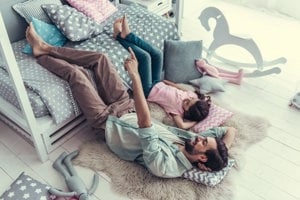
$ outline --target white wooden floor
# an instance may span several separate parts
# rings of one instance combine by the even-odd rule
[[[288,106],[289,101],[296,91],[298,81],[300,92],[300,56],[299,49],[300,22],[285,17],[271,16],[264,13],[235,5],[214,1],[186,0],[183,27],[183,40],[203,40],[206,46],[209,42],[212,34],[203,30],[197,18],[203,6],[210,5],[217,6],[222,9],[234,33],[251,35],[255,40],[260,48],[265,59],[270,60],[282,56],[286,57],[288,61],[284,66],[279,66],[282,70],[281,74],[257,78],[245,78],[241,86],[226,84],[226,92],[217,94],[214,98],[219,98],[229,104],[234,105],[237,109],[248,113],[262,116],[268,119],[272,124],[267,138],[250,148],[245,154],[246,162],[244,168],[236,179],[235,200],[293,200],[300,199],[300,133],[299,129],[300,117],[300,110],[293,109]],[[49,160],[44,163],[39,162],[33,148],[0,121],[0,195],[22,171],[41,181],[60,188],[66,190],[62,177],[52,168],[52,162],[63,151],[71,152],[79,147],[81,143],[94,137],[94,133],[84,132],[78,134],[52,153]],[[110,188],[109,177],[102,175],[98,189],[92,199],[106,200],[111,199],[128,199],[127,197],[113,193]],[[76,167],[79,173],[84,179],[87,185],[91,183],[93,173],[88,169]],[[248,59],[246,54],[228,47],[225,51],[235,58]]]

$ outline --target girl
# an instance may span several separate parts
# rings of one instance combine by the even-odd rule
[[[205,97],[202,95],[198,95],[194,92],[185,90],[181,88],[176,84],[170,81],[164,80],[160,82],[163,63],[163,57],[162,52],[137,36],[134,33],[130,32],[126,16],[116,20],[113,27],[114,31],[114,38],[119,41],[122,46],[127,49],[131,47],[137,58],[139,65],[139,72],[143,87],[144,94],[149,102],[154,102],[161,106],[168,113],[172,116],[177,126],[182,129],[188,129],[195,125],[198,122],[204,119],[208,115],[211,102],[210,97]]]

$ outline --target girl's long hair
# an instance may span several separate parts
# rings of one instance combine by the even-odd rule
[[[183,118],[192,121],[197,121],[197,122],[201,121],[207,117],[208,116],[211,103],[211,98],[210,96],[206,96],[202,94],[201,94],[197,91],[195,91],[199,99],[196,103],[189,108],[189,110],[184,112]]]

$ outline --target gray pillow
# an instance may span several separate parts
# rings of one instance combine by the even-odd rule
[[[201,94],[204,94],[218,92],[224,92],[225,90],[224,84],[225,85],[227,81],[222,79],[215,78],[207,75],[203,76],[203,77],[196,79],[191,80],[188,82],[197,87],[198,87]]]
[[[189,80],[195,79],[200,77],[203,75],[195,68],[195,59],[201,58],[202,50],[202,41],[184,41],[166,40],[164,43],[164,59],[165,79],[178,83],[188,83]]]
[[[74,41],[79,41],[83,40],[88,39],[97,35],[102,32],[102,27],[93,20],[82,13],[71,7],[67,5],[43,4],[42,7],[47,14],[48,16],[56,26],[69,40]]]
[[[53,4],[62,5],[61,1],[59,0],[29,0],[24,2],[23,2],[13,5],[13,9],[27,21],[27,23],[30,23],[33,17],[37,19],[41,20],[48,23],[51,23],[51,21],[41,7],[42,4]]]

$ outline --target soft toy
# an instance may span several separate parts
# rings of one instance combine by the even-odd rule
[[[49,193],[50,193],[57,196],[58,197],[75,197],[76,199],[83,200],[88,200],[90,195],[94,193],[98,185],[99,181],[99,177],[95,174],[94,173],[93,183],[90,189],[88,191],[86,188],[84,183],[80,177],[77,174],[72,164],[71,160],[76,157],[79,153],[78,151],[75,151],[69,154],[65,152],[64,152],[57,158],[53,164],[53,168],[54,168],[58,171],[64,176],[66,184],[71,192],[63,192],[58,190],[54,188],[49,188]]]
[[[240,85],[243,77],[244,75],[243,69],[241,69],[237,72],[233,72],[223,69],[219,68],[208,63],[207,60],[203,59],[198,59],[200,60],[195,60],[195,63],[197,70],[205,75],[207,75],[206,74],[216,78],[227,80],[228,82]]]

